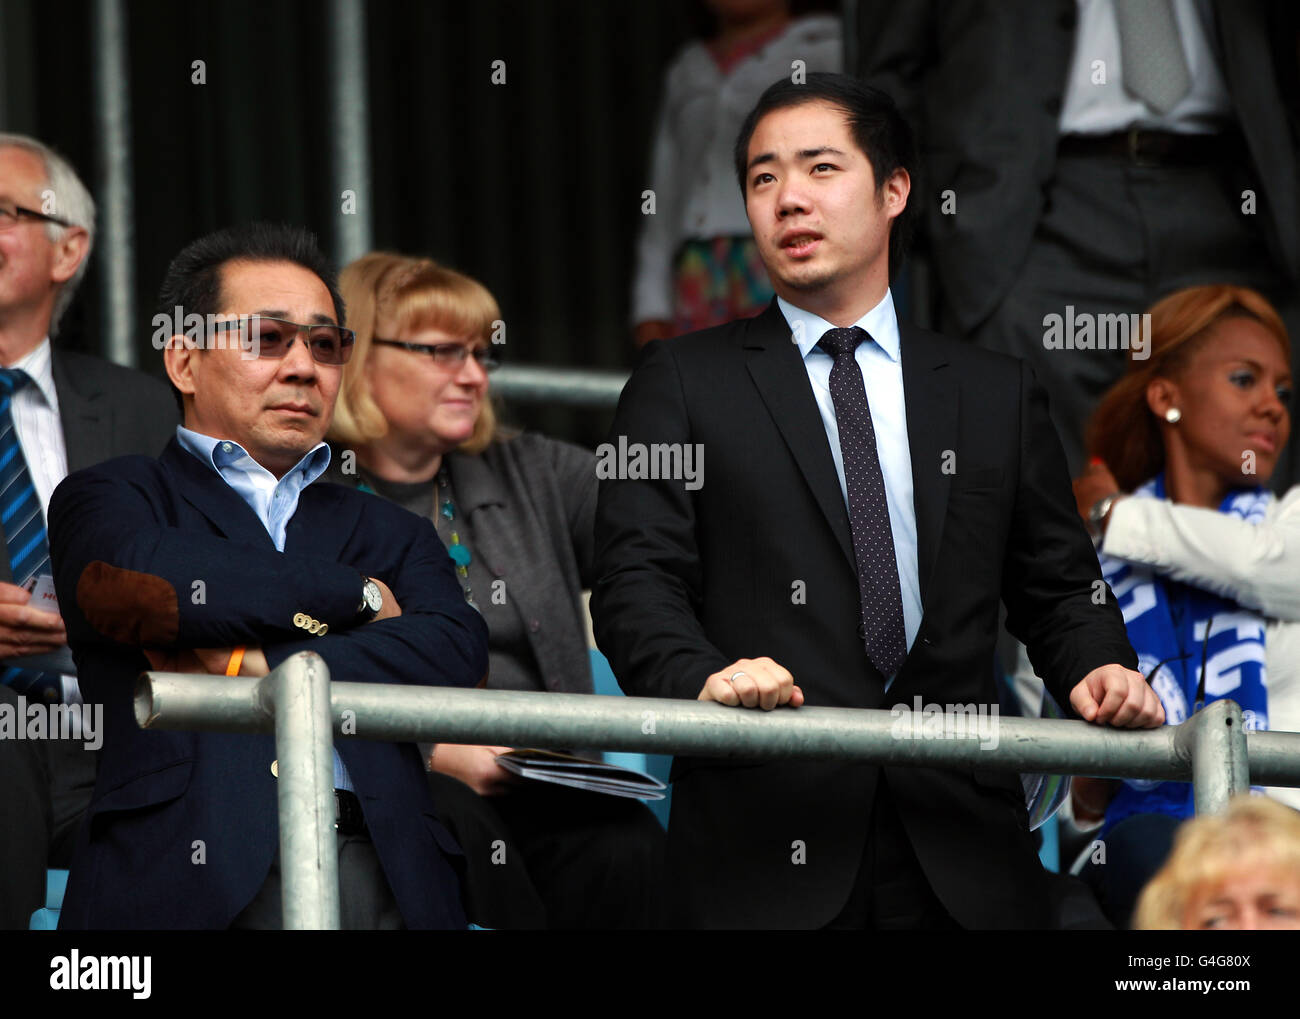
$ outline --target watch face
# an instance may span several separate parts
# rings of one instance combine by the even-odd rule
[[[382,593],[377,585],[372,581],[368,580],[365,585],[363,590],[363,594],[367,608],[371,611],[376,613],[381,610],[383,602]]]

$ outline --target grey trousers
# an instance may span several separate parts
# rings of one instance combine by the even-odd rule
[[[337,836],[340,891],[340,928],[344,930],[403,930],[405,926],[371,840],[365,835],[340,836]],[[278,846],[268,877],[252,901],[231,923],[231,930],[277,930],[283,928],[281,867]]]
[[[973,339],[988,348],[1027,359],[1046,391],[1072,477],[1085,466],[1084,427],[1102,395],[1124,373],[1126,350],[1047,349],[1045,316],[1087,315],[1140,313],[1173,290],[1212,282],[1252,286],[1272,301],[1287,322],[1297,362],[1297,312],[1294,286],[1275,265],[1264,240],[1265,198],[1247,168],[1245,153],[1224,166],[1174,167],[1137,167],[1116,159],[1090,156],[1061,156],[1046,193],[1046,208],[1015,284],[995,312],[974,330]],[[1299,479],[1297,442],[1292,442],[1273,479],[1274,490],[1281,491]],[[1254,190],[1257,212],[1243,213],[1243,191]]]

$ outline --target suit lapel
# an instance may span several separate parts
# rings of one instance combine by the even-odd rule
[[[244,500],[209,464],[205,464],[180,445],[179,441],[173,437],[159,458],[177,479],[177,492],[224,536],[232,540],[257,545],[268,544],[275,547],[269,532],[253,510]]]
[[[350,536],[355,532],[360,519],[364,500],[348,500],[344,488],[327,482],[327,476],[323,476],[301,491],[297,508],[286,529],[285,551],[310,554],[342,563],[349,561],[342,555],[343,548]],[[371,564],[358,564],[372,568]]]
[[[855,563],[849,519],[821,416],[797,346],[792,340],[789,327],[774,298],[767,311],[748,323],[742,342],[749,353],[748,368],[756,386],[839,543],[850,566]]]
[[[912,470],[914,508],[917,531],[918,574],[923,613],[927,605],[948,501],[952,470],[961,469],[955,460],[957,449],[958,396],[955,376],[942,349],[928,333],[899,321],[908,438]]]
[[[112,450],[110,445],[113,433],[112,408],[102,399],[104,391],[98,380],[85,372],[79,377],[69,369],[65,359],[57,349],[52,354],[51,369],[58,401],[69,474],[111,458]]]

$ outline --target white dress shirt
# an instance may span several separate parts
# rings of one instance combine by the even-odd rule
[[[213,469],[251,508],[267,530],[279,552],[284,552],[287,524],[296,511],[301,491],[325,473],[330,461],[330,449],[324,442],[319,443],[279,480],[260,464],[238,443],[232,440],[221,440],[177,425],[177,441],[190,453]],[[333,749],[334,788],[353,791],[354,787],[338,751]]]
[[[1167,114],[1161,115],[1124,89],[1119,30],[1113,0],[1078,0],[1078,24],[1074,44],[1074,51],[1059,119],[1061,134],[1101,135],[1136,128],[1183,133],[1213,133],[1233,117],[1231,102],[1216,53],[1211,10],[1194,0],[1173,0],[1173,8],[1191,82],[1188,92]],[[1094,61],[1104,62],[1105,84],[1094,83]]]
[[[901,356],[901,341],[891,291],[881,301],[854,324],[867,332],[874,342],[859,343],[855,354],[864,382],[885,489],[891,532],[897,563],[907,646],[910,650],[919,630],[922,613],[917,552],[916,521]],[[778,303],[801,354],[823,422],[846,508],[848,499],[837,421],[829,385],[834,359],[817,344],[833,324],[778,297]]]

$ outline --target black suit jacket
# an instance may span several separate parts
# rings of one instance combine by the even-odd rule
[[[0,832],[0,898],[0,926],[26,925],[28,915],[44,901],[47,848],[52,863],[61,863],[76,820],[89,798],[94,779],[95,752],[82,750],[81,743],[54,741],[28,744],[6,741],[9,745],[0,749],[0,771],[7,779],[0,787],[0,813],[23,820],[13,832]],[[52,348],[51,368],[58,402],[69,472],[112,457],[135,453],[157,454],[172,436],[179,414],[167,385],[140,373],[96,358]],[[7,546],[0,541],[0,582],[13,582]],[[58,656],[41,656],[40,661],[55,662]],[[24,454],[30,458],[36,451],[28,448]]]
[[[178,410],[168,386],[150,376],[97,358],[56,348],[52,351],[51,368],[58,401],[69,474],[113,457],[134,454],[157,455],[174,435],[179,419]],[[0,549],[0,581],[13,582],[7,549]]]
[[[172,440],[160,458],[125,457],[68,476],[51,499],[49,527],[56,585],[85,699],[104,704],[104,737],[96,791],[79,834],[60,924],[67,928],[225,928],[252,899],[267,875],[278,839],[273,735],[140,730],[132,709],[135,678],[149,667],[143,648],[261,646],[272,668],[300,649],[318,652],[337,681],[475,686],[487,668],[486,627],[462,592],[432,524],[380,499],[319,481],[303,490],[281,554],[256,514],[218,474]],[[408,928],[464,928],[455,859],[460,851],[434,814],[421,757],[413,745],[352,739],[338,742],[380,860]],[[403,609],[401,617],[355,626],[362,573],[387,582]],[[330,625],[323,636],[307,637],[292,621],[301,612]],[[206,863],[194,860],[200,842]]]
[[[1060,703],[1089,670],[1111,662],[1136,667],[1120,614],[1111,601],[1093,604],[1100,577],[1096,556],[1075,511],[1063,456],[1041,392],[1021,361],[969,347],[901,323],[901,355],[913,481],[923,616],[919,634],[887,694],[858,637],[859,595],[848,516],[812,387],[776,302],[757,317],[651,346],[623,392],[612,432],[632,443],[699,443],[704,451],[703,485],[692,493],[679,481],[602,481],[597,510],[597,574],[592,603],[597,640],[629,695],[696,698],[709,674],[742,657],[769,656],[792,672],[810,705],[875,708],[904,704],[998,704],[993,668],[1000,599],[1006,603],[1008,628],[1027,645],[1034,665]],[[677,760],[669,850],[687,921],[709,926],[814,927],[827,923],[843,908],[862,857],[879,767],[868,763]],[[957,922],[970,927],[1041,926],[1047,922],[1045,898],[1018,775],[979,770],[960,772],[891,766],[884,769],[907,832],[934,890]],[[807,862],[791,862],[800,842]]]
[[[969,332],[996,308],[1018,274],[1044,207],[1045,187],[1055,169],[1059,117],[1072,58],[1077,17],[1075,0],[910,0],[899,4],[858,4],[859,75],[892,95],[919,134],[924,182],[914,184],[946,301],[962,330]],[[1259,211],[1277,267],[1292,280],[1300,280],[1300,168],[1297,156],[1297,6],[1290,0],[1223,0],[1212,5],[1222,53],[1222,68],[1238,127],[1244,135],[1259,184]],[[958,215],[944,215],[939,194],[950,187],[957,195]]]

